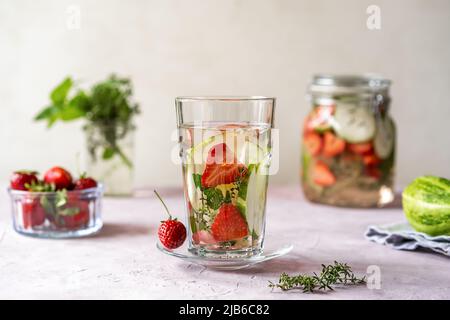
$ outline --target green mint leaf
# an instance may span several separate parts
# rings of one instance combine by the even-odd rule
[[[44,196],[40,198],[40,202],[46,213],[54,216],[56,213],[56,209],[53,201],[51,201],[45,196]]]
[[[111,159],[115,154],[115,149],[109,147],[105,147],[104,152],[103,150],[102,158],[105,160]]]
[[[52,105],[51,105],[47,107],[46,107],[37,114],[34,118],[35,121],[44,120],[46,120],[50,118],[56,113],[58,112],[58,108],[56,106]]]
[[[230,203],[232,202],[231,195],[230,191],[228,189],[226,192],[226,195],[223,201],[225,203]]]
[[[61,120],[65,121],[69,121],[77,119],[85,116],[85,112],[83,108],[82,110],[83,100],[85,99],[82,95],[78,95],[73,98],[66,104],[63,105],[60,109],[60,116]]]
[[[59,208],[67,204],[67,192],[64,188],[64,190],[58,191],[56,194],[55,203],[57,205],[55,206]]]
[[[34,117],[34,120],[37,121],[43,120],[47,120],[47,127],[51,127],[56,120],[58,120],[60,111],[58,107],[54,105],[52,105],[45,108]]]
[[[248,179],[245,179],[240,183],[238,191],[238,197],[244,200],[246,200],[247,196],[248,183]]]
[[[78,90],[77,94],[69,101],[69,104],[77,107],[83,114],[84,116],[90,109],[90,99],[88,95],[82,90]]]
[[[206,203],[211,209],[216,210],[222,205],[224,198],[222,192],[218,189],[212,188],[208,188],[204,190],[204,194],[206,198]]]
[[[71,208],[66,208],[58,210],[58,214],[64,216],[70,216],[77,215],[80,211],[80,209],[76,207],[69,207]]]
[[[60,105],[64,103],[66,99],[67,95],[73,84],[72,78],[68,77],[67,77],[51,92],[50,97],[50,98],[54,105]]]
[[[68,105],[66,106],[60,110],[60,119],[64,121],[71,121],[77,119],[78,119],[84,116],[84,112],[83,112],[75,106],[71,105]]]
[[[195,174],[192,175],[195,187],[199,189],[202,189],[201,180],[202,175],[200,174],[193,173]]]
[[[252,164],[254,163],[250,164],[249,164],[247,169],[248,169],[247,171],[248,177],[252,171],[256,169],[257,170],[258,165],[259,167],[259,163],[257,164]]]

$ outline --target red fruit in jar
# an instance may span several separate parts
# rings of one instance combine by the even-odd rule
[[[214,244],[215,242],[215,240],[212,234],[205,230],[200,230],[196,232],[195,232],[192,237],[194,243],[197,244]]]
[[[319,106],[315,107],[313,111],[306,117],[304,124],[304,133],[316,131],[322,132],[330,128],[330,120],[335,110],[334,104],[329,106]]]
[[[175,249],[181,246],[184,242],[186,238],[186,229],[183,223],[175,219],[177,218],[173,219],[166,205],[155,189],[154,191],[155,193],[165,208],[165,209],[169,216],[169,219],[162,222],[158,229],[158,235],[159,239],[163,246],[169,249]]]
[[[228,241],[242,238],[248,235],[248,226],[246,221],[240,212],[235,206],[231,204],[225,203],[220,207],[218,212],[211,227],[211,233],[216,241]]]
[[[333,157],[341,153],[345,150],[346,142],[342,139],[330,132],[325,132],[324,137],[324,145],[323,150],[322,152],[324,156],[329,157]]]
[[[381,161],[381,159],[373,153],[371,154],[369,154],[363,155],[363,163],[367,166],[374,166],[378,165]]]
[[[244,164],[238,163],[235,156],[225,143],[221,143],[214,146],[209,150],[205,168],[201,178],[201,182],[202,186],[208,188],[223,184],[229,184],[235,182],[240,177],[244,176],[247,170]]]
[[[97,187],[97,181],[94,179],[90,177],[81,176],[74,184],[74,190],[82,190],[86,189],[93,188]]]
[[[316,156],[317,155],[321,152],[323,143],[320,135],[316,133],[312,132],[311,132],[304,135],[304,144],[306,149],[312,156]]]
[[[212,165],[215,164],[232,164],[236,163],[236,157],[234,153],[227,147],[226,143],[220,143],[215,145],[209,150],[206,162],[206,164]]]
[[[367,175],[378,180],[379,179],[381,178],[381,171],[380,169],[376,167],[370,166],[365,169]]]
[[[219,130],[236,129],[244,128],[249,125],[237,123],[229,123],[219,126]]]
[[[43,207],[41,206],[39,198],[23,198],[20,204],[22,211],[22,219],[23,227],[26,229],[30,227],[38,226],[44,223],[46,217],[46,213]]]
[[[348,144],[348,148],[351,152],[362,155],[372,151],[372,144],[371,142],[367,142],[365,143],[358,143]]]
[[[33,171],[28,171],[22,170],[24,171],[15,171],[12,176],[10,181],[10,185],[11,189],[16,190],[21,190],[25,191],[28,190],[27,186],[25,185],[30,185],[38,183],[37,172]]]
[[[336,178],[327,165],[320,161],[316,162],[318,163],[315,163],[312,169],[312,178],[314,182],[315,183],[321,186],[329,186],[333,185],[336,181]]]
[[[70,189],[72,186],[72,177],[70,173],[66,170],[64,168],[58,167],[53,167],[46,172],[44,176],[44,182],[48,184],[52,184],[55,186],[56,190],[66,189]]]
[[[78,229],[86,226],[89,222],[90,215],[89,212],[89,201],[84,199],[78,199],[69,196],[67,202],[68,203],[58,210],[56,217],[54,217],[53,221],[57,227],[69,229]]]
[[[201,183],[203,187],[209,188],[211,187],[215,187],[222,184],[229,184],[234,182],[240,177],[245,175],[246,169],[244,165],[240,164],[227,164],[217,165],[207,165],[202,175]]]

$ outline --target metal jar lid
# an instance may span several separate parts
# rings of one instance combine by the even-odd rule
[[[311,94],[319,94],[323,93],[330,94],[364,94],[371,95],[379,93],[387,95],[391,81],[380,76],[371,74],[363,75],[342,75],[320,74],[314,75],[309,89]]]

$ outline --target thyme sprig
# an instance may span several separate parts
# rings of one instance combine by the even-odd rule
[[[311,275],[306,274],[302,274],[294,276],[291,276],[286,273],[281,273],[278,283],[269,282],[269,287],[274,288],[279,288],[284,291],[295,289],[301,289],[304,293],[309,292],[311,293],[318,290],[334,290],[332,286],[338,284],[347,285],[351,284],[352,285],[362,284],[366,282],[366,277],[359,278],[355,276],[350,267],[345,263],[334,261],[334,264],[328,265],[322,264],[322,269],[319,275],[315,272]]]

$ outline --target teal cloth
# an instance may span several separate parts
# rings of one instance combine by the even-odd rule
[[[395,249],[402,250],[416,250],[422,248],[448,256],[450,256],[450,236],[432,236],[413,230],[408,223],[398,223],[385,226],[369,226],[364,236],[369,240],[381,244],[387,245]]]

